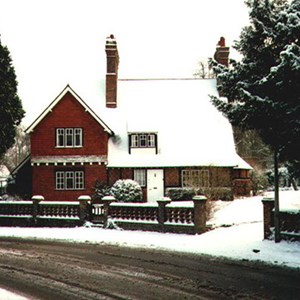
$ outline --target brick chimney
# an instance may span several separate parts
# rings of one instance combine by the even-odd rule
[[[229,47],[226,47],[225,44],[225,38],[223,37],[221,37],[217,45],[216,50],[214,57],[216,61],[220,64],[224,65],[224,66],[228,67],[229,63]]]
[[[105,48],[107,61],[106,84],[106,107],[111,108],[116,108],[117,106],[117,91],[118,71],[119,57],[117,47],[117,43],[115,38],[114,35],[110,35],[106,40],[106,44]]]

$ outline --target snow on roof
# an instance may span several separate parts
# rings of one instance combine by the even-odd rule
[[[109,142],[108,167],[154,167],[205,166],[219,166],[238,167],[244,161],[236,154],[231,125],[225,117],[211,104],[209,95],[217,95],[216,79],[178,79],[126,80],[118,80],[118,107],[114,109],[106,109],[106,119],[115,133]],[[158,142],[158,153],[146,156],[128,153],[128,134],[135,132],[156,133]]]
[[[90,113],[93,118],[110,134],[113,134],[112,130],[104,123],[102,119],[100,119],[98,115],[92,110],[72,88],[68,85],[64,88],[64,89],[50,104],[35,120],[26,130],[27,133],[32,132],[34,129],[41,121],[56,105],[68,92],[71,93],[74,98],[83,106],[86,111]]]
[[[109,140],[108,155],[108,167],[173,167],[196,166],[208,166],[233,167],[251,169],[249,165],[236,154],[231,124],[211,103],[209,95],[217,96],[216,79],[197,79],[193,78],[185,79],[118,79],[118,90],[117,108],[105,108],[105,80],[89,85],[76,82],[72,84],[86,102],[79,97],[69,85],[60,94],[28,128],[27,132],[32,131],[35,127],[56,104],[67,91],[71,92],[74,96],[108,132],[112,134]],[[157,133],[158,153],[145,155],[129,154],[128,147],[129,143],[128,133]]]

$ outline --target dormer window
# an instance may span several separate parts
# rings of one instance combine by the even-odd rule
[[[148,133],[139,133],[137,134],[132,134],[130,135],[131,147],[134,148],[155,148],[156,146],[156,134]]]
[[[81,128],[57,128],[56,131],[56,147],[82,147],[83,145],[83,138],[82,140],[83,133],[83,129]]]
[[[129,146],[130,154],[133,149],[137,149],[150,148],[154,149],[156,155],[157,153],[157,134],[153,133],[131,133],[129,136]]]

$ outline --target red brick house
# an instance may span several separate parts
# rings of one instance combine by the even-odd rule
[[[209,95],[217,95],[216,83],[215,79],[118,79],[119,58],[116,40],[111,35],[106,42],[107,70],[105,85],[105,97],[96,94],[94,99],[83,99],[68,85],[27,129],[31,140],[31,155],[27,161],[31,165],[32,175],[32,195],[42,195],[48,200],[73,200],[82,195],[92,195],[94,183],[98,180],[110,186],[118,179],[133,179],[139,182],[144,192],[144,200],[153,201],[166,194],[167,188],[188,187],[194,185],[206,187],[225,187],[233,189],[233,193],[249,193],[249,177],[248,170],[252,168],[236,154],[231,125],[211,104]],[[224,54],[228,59],[229,48],[219,44],[217,49],[224,60]]]

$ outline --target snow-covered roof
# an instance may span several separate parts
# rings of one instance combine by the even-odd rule
[[[252,168],[236,154],[231,125],[225,117],[211,104],[209,95],[217,95],[216,79],[164,79],[126,80],[118,80],[118,106],[114,109],[108,109],[101,115],[111,127],[115,134],[109,141],[108,167],[170,167],[193,166],[215,166],[238,167],[242,163],[245,168]],[[133,153],[129,154],[128,147],[128,134],[136,132],[156,133],[158,142],[158,153],[145,155]]]
[[[250,165],[240,158],[236,153],[231,124],[212,104],[209,95],[217,95],[216,79],[191,79],[119,79],[117,89],[118,95],[117,108],[105,108],[105,81],[101,80],[93,89],[83,84],[75,84],[75,89],[83,98],[85,102],[68,85],[59,95],[29,127],[26,132],[31,132],[34,128],[59,101],[69,91],[102,126],[111,134],[108,147],[108,167],[169,167],[202,166],[233,167],[247,169],[251,169]],[[157,133],[158,148],[156,154],[129,153],[129,146],[128,134],[135,133]]]
[[[109,134],[113,134],[113,132],[106,124],[103,120],[99,118],[99,117],[82,99],[68,84],[64,89],[50,104],[37,118],[26,130],[27,134],[33,131],[34,129],[44,118],[57,104],[68,92],[71,93],[74,98],[83,106],[86,111],[90,113],[90,114]]]

